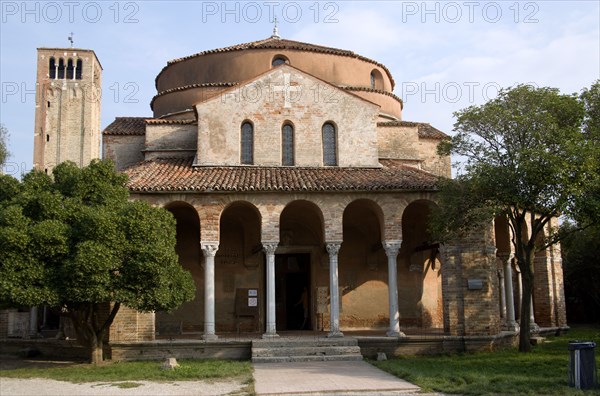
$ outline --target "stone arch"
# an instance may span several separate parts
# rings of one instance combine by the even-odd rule
[[[494,224],[495,246],[496,246],[498,255],[506,254],[510,254],[513,250],[511,241],[511,237],[512,233],[509,224],[508,219],[504,216],[497,216],[494,220]]]
[[[385,328],[389,323],[389,297],[387,279],[387,257],[382,245],[383,231],[383,212],[380,206],[371,199],[361,198],[354,200],[346,206],[343,212],[343,240],[339,254],[339,285],[342,290],[342,304],[344,308],[340,317],[340,325],[345,328]]]
[[[238,330],[249,331],[256,331],[259,317],[254,321],[245,320],[241,321],[235,316],[236,308],[235,304],[237,292],[241,289],[258,289],[262,281],[262,271],[263,259],[261,240],[261,214],[255,205],[245,200],[234,200],[223,207],[219,217],[219,248],[215,257],[215,319],[217,332],[233,332]]]
[[[69,80],[73,80],[74,78],[75,65],[72,58],[68,58],[67,62],[66,71],[66,79]]]
[[[280,233],[279,237],[280,245],[322,245],[325,241],[325,221],[323,213],[320,207],[315,203],[310,200],[299,199],[289,202],[281,212],[279,221],[280,227]]]
[[[56,79],[56,66],[57,68],[56,60],[54,57],[50,57],[49,60],[49,71],[48,76],[49,74],[49,79]]]
[[[276,55],[272,57],[271,65],[272,67],[276,67],[284,64],[288,64],[290,63],[289,59],[285,55],[279,54]]]
[[[64,79],[65,77],[65,62],[63,58],[61,57],[58,62],[58,68],[57,79]]]
[[[399,306],[401,325],[425,328],[443,328],[443,310],[441,264],[438,244],[433,242],[427,228],[427,222],[432,210],[437,205],[432,200],[420,198],[411,201],[402,212],[402,231],[403,239],[398,258],[398,274]]]
[[[83,67],[83,63],[81,59],[78,59],[76,63],[75,78],[75,79],[80,80],[82,79]]]
[[[157,312],[155,316],[157,333],[159,337],[188,332],[199,332],[203,330],[204,307],[203,303],[204,275],[201,265],[204,261],[200,245],[201,223],[196,209],[189,202],[173,200],[161,204],[165,209],[172,213],[176,221],[176,235],[177,239],[176,250],[182,267],[191,272],[196,288],[196,295],[193,301],[187,302],[172,312]]]

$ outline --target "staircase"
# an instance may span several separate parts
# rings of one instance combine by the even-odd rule
[[[287,338],[281,338],[254,340],[252,342],[252,362],[257,363],[302,362],[309,361],[353,361],[362,360],[362,356],[356,339],[347,337],[342,338],[309,337]]]

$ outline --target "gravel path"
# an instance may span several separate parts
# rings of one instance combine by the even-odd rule
[[[0,378],[0,396],[28,396],[63,395],[67,396],[110,395],[118,396],[123,395],[197,395],[201,396],[216,395],[226,395],[230,394],[241,395],[247,394],[242,390],[246,386],[238,381],[233,380],[221,382],[193,381],[161,382],[137,381],[131,381],[127,383],[141,384],[141,386],[130,388],[119,388],[117,383],[99,382],[78,384],[46,379],[22,379]]]

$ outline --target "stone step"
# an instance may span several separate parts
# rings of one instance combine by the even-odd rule
[[[360,355],[360,347],[356,346],[322,346],[317,346],[286,347],[270,348],[252,348],[252,356],[257,357],[267,357],[290,356],[320,356],[324,355],[328,356],[339,355],[349,355],[356,354]]]
[[[334,347],[349,346],[357,346],[358,342],[357,339],[348,337],[342,338],[279,338],[269,339],[253,340],[252,343],[253,347],[264,348],[294,347],[311,346],[316,346],[323,347],[330,346]]]
[[[354,354],[350,355],[329,355],[313,356],[315,355],[303,356],[300,355],[296,356],[279,356],[262,357],[252,356],[252,363],[273,363],[296,362],[325,361],[359,361],[363,359],[361,354]]]

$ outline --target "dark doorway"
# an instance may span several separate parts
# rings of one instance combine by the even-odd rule
[[[278,330],[309,330],[313,327],[311,326],[310,275],[310,254],[305,253],[303,254],[288,254],[276,255],[275,271],[276,283],[276,318]]]

